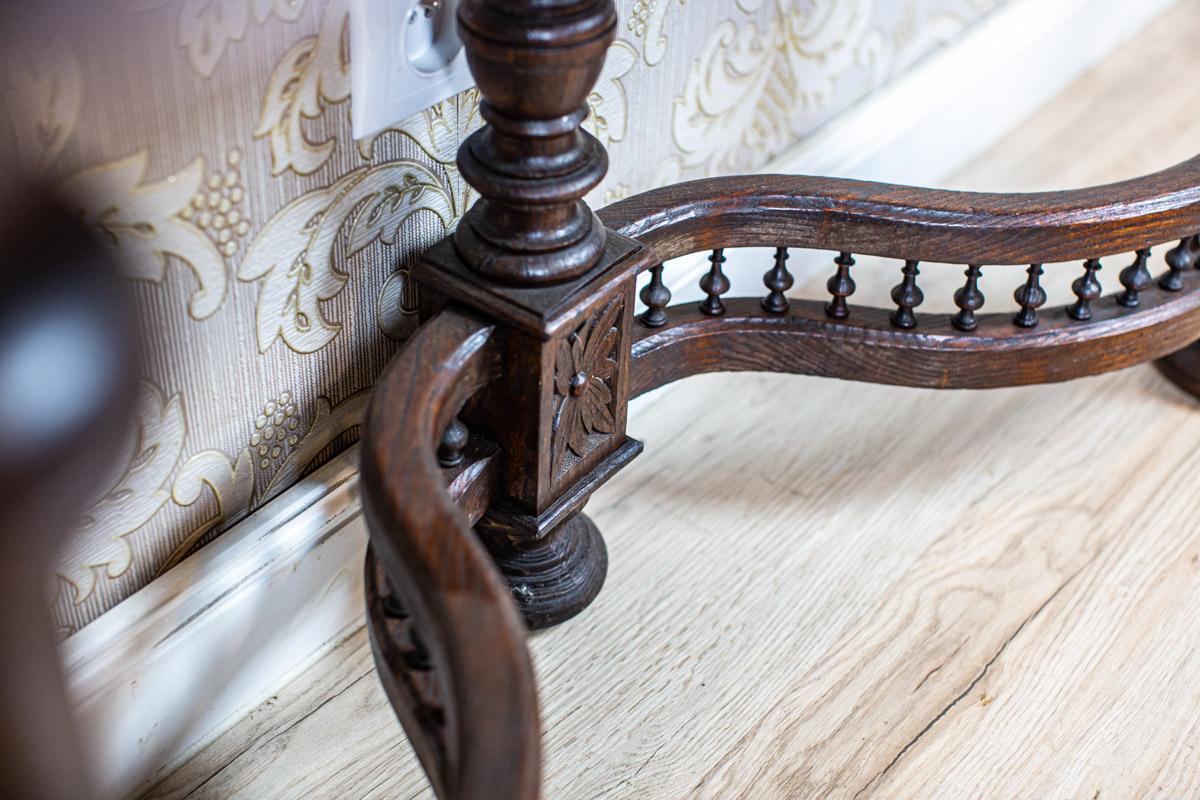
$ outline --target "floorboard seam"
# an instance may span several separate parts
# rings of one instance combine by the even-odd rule
[[[916,745],[918,741],[942,719],[964,698],[971,693],[1010,644],[1035,619],[1089,566],[1095,561],[1099,553],[1097,553],[1064,581],[1029,615],[1019,624],[1010,636],[1005,639],[968,686],[937,714],[907,743],[902,747],[888,764],[869,779],[853,796],[853,800],[858,800],[866,792],[876,787],[905,755]]]

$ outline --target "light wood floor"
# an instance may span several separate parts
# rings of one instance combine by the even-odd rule
[[[1145,367],[1064,385],[970,393],[919,391],[787,376],[729,375],[694,378],[638,402],[629,425],[647,452],[594,498],[588,509],[605,533],[612,558],[608,582],[598,602],[579,619],[531,639],[541,688],[547,800],[612,800],[674,798],[1198,798],[1200,782],[1200,406]],[[151,796],[177,798],[431,798],[375,677],[361,630],[160,785]],[[1081,185],[1155,170],[1200,151],[1200,4],[1188,0],[951,181],[958,187],[1006,189]],[[1019,270],[992,270],[988,308],[1000,307],[1019,281]],[[883,297],[896,276],[858,270],[860,297]],[[958,266],[926,283],[931,308],[961,280]],[[1101,274],[1111,286],[1123,260],[1111,260]],[[1065,285],[1078,268],[1051,273]],[[824,275],[803,291],[817,296]]]

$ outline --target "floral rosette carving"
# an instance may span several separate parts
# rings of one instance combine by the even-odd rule
[[[614,385],[618,363],[616,353],[621,334],[618,323],[624,302],[619,298],[612,301],[595,316],[587,321],[576,331],[560,341],[556,355],[554,389],[556,396],[556,410],[553,429],[553,458],[556,471],[561,466],[568,450],[583,458],[589,451],[589,439],[592,434],[612,435],[616,428],[613,410],[614,402]]]

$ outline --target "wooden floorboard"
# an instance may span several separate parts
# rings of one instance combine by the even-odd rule
[[[547,800],[627,800],[633,798],[1200,798],[1200,408],[1146,366],[1068,384],[981,392],[910,390],[790,376],[716,375],[693,378],[635,402],[629,431],[646,442],[646,453],[597,494],[588,508],[607,538],[611,560],[608,582],[598,602],[575,622],[530,638],[542,695]],[[150,793],[155,798],[432,798],[376,680],[362,630],[218,739]],[[1008,190],[1066,187],[1122,178],[1167,166],[1200,150],[1200,81],[1195,80],[1200,3],[1187,0],[950,181],[955,187]],[[896,269],[863,259],[856,299],[886,297]],[[963,268],[928,269],[928,309],[944,311]],[[990,308],[1005,307],[1021,271],[996,269],[984,275]],[[1077,266],[1047,271],[1061,299]],[[1123,261],[1113,260],[1100,275],[1111,285]],[[819,297],[824,275],[800,290]]]

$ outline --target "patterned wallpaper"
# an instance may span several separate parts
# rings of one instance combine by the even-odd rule
[[[8,140],[24,166],[62,187],[82,216],[126,264],[146,337],[136,426],[105,493],[96,498],[60,562],[53,605],[61,635],[70,635],[355,440],[373,379],[414,325],[415,295],[407,270],[421,250],[444,235],[474,198],[453,167],[456,148],[480,122],[473,91],[445,101],[364,142],[350,138],[346,0],[93,0],[74,4],[69,24],[59,15],[27,23],[4,47],[3,106]],[[589,128],[610,148],[612,170],[590,199],[596,206],[668,181],[757,168],[997,5],[1002,0],[618,0],[621,26],[594,94]]]

